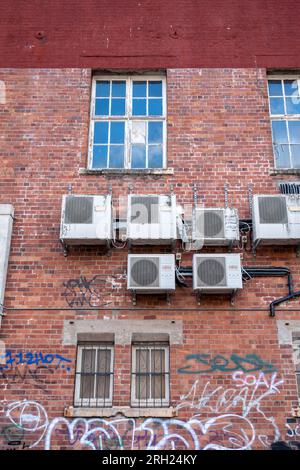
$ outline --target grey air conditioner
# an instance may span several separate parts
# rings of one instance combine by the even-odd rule
[[[175,256],[172,254],[130,254],[128,257],[128,276],[127,274],[128,281],[127,285],[128,289],[137,293],[144,293],[146,294],[171,292],[175,290]]]
[[[253,236],[254,248],[259,244],[266,245],[296,245],[300,244],[300,195],[255,195],[253,198],[253,212],[252,216],[253,222]]]
[[[67,245],[106,245],[112,238],[112,206],[111,195],[64,195],[62,201],[60,240]]]
[[[243,287],[240,254],[195,254],[193,257],[193,287],[195,291],[214,294],[221,293],[231,293]]]
[[[193,214],[193,224],[192,235],[193,241],[202,241],[204,245],[211,245],[224,246],[231,245],[235,242],[239,241],[239,221],[237,211],[231,208],[209,208],[195,207]]]
[[[127,229],[127,239],[133,244],[145,244],[152,245],[171,244],[177,237],[176,214],[176,195],[140,195],[130,194],[128,198]]]

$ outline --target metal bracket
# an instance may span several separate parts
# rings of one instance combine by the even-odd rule
[[[166,300],[168,305],[170,306],[171,304],[171,299],[170,294],[168,291],[166,294]]]
[[[256,256],[256,251],[260,242],[260,239],[256,240],[252,245],[252,253],[255,258]]]
[[[237,289],[235,289],[231,294],[230,298],[230,302],[231,306],[234,306],[235,302],[235,298],[237,293]]]
[[[133,290],[131,294],[132,300],[132,305],[135,306],[136,306],[137,302],[137,298],[135,290],[134,292]]]
[[[170,184],[170,193],[172,197],[174,194],[174,185],[172,184]]]
[[[112,185],[110,184],[108,188],[108,191],[109,195],[113,196],[112,195]]]
[[[200,291],[197,291],[196,294],[197,302],[200,307],[201,304],[201,295]]]
[[[233,248],[234,241],[232,240],[230,240],[228,246],[228,252],[232,252]]]
[[[128,186],[128,191],[130,195],[133,191],[133,185],[131,182]]]
[[[300,257],[300,245],[297,245],[296,248],[296,257]]]
[[[67,257],[69,253],[69,249],[68,244],[67,246],[63,240],[60,240],[60,242],[63,248],[63,253],[65,257]]]
[[[109,258],[111,255],[111,245],[110,240],[107,240],[106,242],[106,246],[107,250],[106,254]]]

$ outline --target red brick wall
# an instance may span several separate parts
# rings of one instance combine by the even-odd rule
[[[78,438],[70,441],[63,430],[49,445],[49,427],[53,420],[63,416],[64,407],[72,405],[76,348],[62,345],[63,320],[119,319],[125,322],[132,319],[155,319],[184,320],[184,345],[171,347],[171,404],[179,409],[178,419],[185,423],[197,413],[197,423],[188,425],[195,430],[200,448],[209,444],[236,447],[267,448],[274,440],[287,440],[286,420],[291,417],[291,409],[298,404],[291,346],[279,346],[276,319],[268,316],[269,302],[287,293],[286,278],[255,278],[247,282],[238,294],[233,308],[226,296],[203,297],[200,308],[191,289],[178,287],[169,307],[165,300],[154,296],[139,298],[137,306],[133,307],[126,286],[127,249],[113,251],[109,258],[97,247],[72,248],[68,257],[64,257],[59,240],[61,198],[71,183],[75,194],[105,193],[111,183],[114,201],[128,193],[128,185],[132,184],[136,193],[169,193],[172,183],[179,204],[193,204],[193,183],[198,183],[200,201],[213,206],[224,206],[224,184],[229,183],[229,202],[238,209],[240,217],[249,217],[248,184],[252,183],[254,193],[277,193],[276,181],[283,176],[270,176],[273,160],[267,98],[266,72],[262,69],[172,69],[167,71],[168,93],[168,166],[174,169],[174,176],[111,176],[79,174],[79,168],[86,167],[90,97],[91,71],[78,69],[1,69],[0,78],[6,85],[6,105],[0,105],[1,163],[1,184],[0,203],[12,203],[16,209],[5,300],[6,314],[2,321],[0,336],[15,361],[2,371],[0,398],[2,402],[0,443],[2,448],[10,448],[8,436],[11,421],[28,414],[24,434],[19,430],[20,449],[23,444],[39,447],[83,447]],[[102,301],[108,308],[89,310],[87,303],[82,306],[83,310],[69,308],[64,295],[66,281],[84,276],[89,280],[100,274],[107,282]],[[286,266],[291,269],[296,290],[300,283],[300,270],[294,247],[273,247],[259,249],[255,259],[250,252],[241,251],[244,265],[267,266]],[[130,385],[129,381],[130,347],[116,346],[122,352],[116,353],[117,367],[114,383],[116,407],[129,405]],[[71,360],[70,371],[57,365],[58,360],[44,364],[17,365],[15,353],[59,354]],[[238,369],[230,359],[233,354],[243,357],[252,353],[274,366],[270,373],[262,366],[242,374],[233,375]],[[228,359],[232,371],[224,371],[185,360],[188,354],[221,355]],[[47,414],[49,422],[40,418],[38,430],[34,430],[33,405],[17,404],[12,412],[12,404],[21,400],[37,402]],[[277,313],[277,319],[300,320],[298,301],[285,304]],[[185,428],[169,423],[169,437],[173,432],[185,437],[190,448],[196,447],[193,434]],[[188,363],[201,368],[201,373],[177,373]],[[183,265],[191,265],[192,253],[182,253]],[[127,427],[127,440],[133,433],[126,423],[122,423],[123,428]],[[146,438],[140,438],[140,447],[146,447]],[[224,431],[227,422],[231,423],[230,431]],[[205,428],[208,418],[216,420]],[[156,431],[158,440],[162,436],[161,429]],[[113,289],[113,279],[120,284]],[[213,248],[206,251],[227,251]],[[295,176],[283,177],[294,180]],[[235,435],[236,443],[230,441]]]

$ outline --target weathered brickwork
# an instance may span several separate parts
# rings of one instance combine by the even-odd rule
[[[0,105],[1,165],[0,172],[0,203],[12,203],[15,210],[12,243],[5,297],[5,315],[2,320],[0,339],[5,343],[7,364],[1,367],[1,400],[0,448],[102,448],[146,448],[151,445],[163,448],[270,448],[271,443],[278,440],[297,440],[297,422],[287,423],[298,403],[291,344],[279,344],[277,319],[289,321],[300,320],[299,301],[295,300],[281,305],[274,318],[269,317],[268,309],[271,301],[287,293],[286,278],[254,278],[245,282],[232,307],[227,296],[204,296],[199,306],[191,288],[177,287],[169,305],[161,296],[143,296],[133,305],[126,288],[127,248],[113,249],[110,257],[97,247],[73,247],[66,258],[59,240],[61,200],[70,184],[74,194],[106,194],[111,184],[114,203],[122,196],[127,196],[129,184],[135,193],[169,194],[172,184],[179,205],[193,204],[193,184],[197,183],[199,202],[212,207],[224,207],[224,184],[228,183],[230,204],[238,209],[241,218],[250,218],[248,184],[252,185],[254,194],[278,193],[277,181],[295,181],[295,175],[269,175],[274,165],[268,107],[266,69],[172,69],[167,71],[168,168],[173,168],[175,173],[167,175],[94,175],[79,173],[87,164],[88,135],[91,85],[91,69],[0,69],[0,79],[5,82],[6,102]],[[63,343],[65,321],[113,319],[128,323],[133,320],[169,320],[183,323],[183,343],[170,345],[170,399],[174,414],[167,417],[124,416],[120,414],[105,417],[105,424],[93,423],[87,418],[76,424],[73,417],[64,418],[64,409],[73,405],[76,346]],[[249,250],[233,249],[242,255],[242,264],[257,266],[287,266],[292,272],[295,290],[300,287],[300,266],[295,247],[259,248],[255,258]],[[131,345],[115,344],[113,407],[130,407]],[[83,297],[78,282],[70,295],[69,280],[78,280],[83,276],[89,281],[98,275],[103,281],[103,288],[95,306],[88,295]],[[168,247],[138,247],[133,252],[158,253],[170,252]],[[192,252],[182,252],[182,265],[191,266]],[[204,248],[208,252],[228,252],[225,248]],[[109,431],[104,436],[101,425]],[[182,251],[178,242],[177,253]]]

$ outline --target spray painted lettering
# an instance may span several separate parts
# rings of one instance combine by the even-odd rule
[[[186,360],[191,363],[178,369],[178,373],[189,374],[206,374],[218,371],[223,373],[226,372],[242,371],[246,373],[248,372],[261,371],[265,373],[274,373],[276,370],[272,364],[263,360],[257,354],[247,354],[244,356],[240,356],[236,354],[232,354],[229,359],[221,355],[217,355],[213,358],[208,354],[190,354],[186,356]]]

